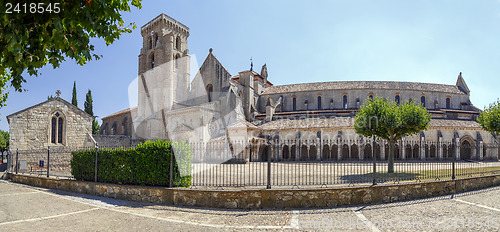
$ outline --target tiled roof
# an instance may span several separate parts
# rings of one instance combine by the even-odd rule
[[[310,129],[333,128],[353,128],[354,124],[354,118],[338,118],[316,119],[287,120],[272,121],[264,124],[258,127],[264,130],[272,130],[295,129]],[[462,120],[433,119],[431,119],[430,127],[444,127],[467,128],[480,128],[480,124],[474,121]]]
[[[110,115],[104,117],[101,119],[105,119],[111,117],[112,117],[123,114],[128,113],[132,111],[137,109],[137,107],[134,107],[130,108],[116,112]]]
[[[399,91],[406,90],[449,93],[454,94],[465,94],[455,85],[450,85],[429,83],[407,82],[385,81],[338,81],[334,82],[323,82],[299,84],[283,85],[265,88],[262,94],[264,95],[269,94],[276,94],[300,92],[334,90],[360,90],[367,89],[394,90]]]

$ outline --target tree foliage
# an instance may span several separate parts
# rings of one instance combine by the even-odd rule
[[[91,90],[89,89],[86,95],[86,99],[84,103],[84,111],[89,114],[95,117],[95,116],[93,113],[93,102]],[[94,119],[92,123],[92,133],[94,134],[98,134],[100,127],[96,119]]]
[[[91,90],[89,89],[86,95],[86,99],[84,103],[84,111],[90,115],[94,116],[93,111],[93,102],[92,97]]]
[[[497,102],[490,104],[488,108],[487,106],[485,109],[480,115],[478,119],[479,124],[480,124],[483,129],[492,133],[500,134],[500,100],[497,100]]]
[[[8,95],[6,88],[10,85],[17,91],[22,91],[22,84],[26,82],[23,74],[38,76],[39,69],[49,64],[56,69],[67,58],[75,60],[78,64],[83,65],[93,59],[97,59],[101,57],[94,53],[94,45],[90,43],[90,38],[99,38],[104,40],[107,45],[111,44],[124,33],[130,33],[135,26],[132,22],[128,27],[122,18],[121,12],[130,12],[132,5],[141,9],[141,0],[114,0],[110,1],[74,0],[60,0],[60,13],[22,13],[2,14],[0,20],[0,107],[4,105]],[[54,1],[46,0],[41,0],[37,3],[54,4]],[[1,12],[6,12],[6,4],[1,4],[0,8]],[[17,1],[13,1],[15,5]]]
[[[2,152],[2,153],[8,150],[9,148],[9,132],[1,130],[0,131],[0,152]]]
[[[76,81],[74,81],[74,84],[72,92],[72,104],[76,106],[77,107],[78,107],[77,94],[76,85]]]
[[[399,140],[403,137],[413,135],[427,129],[430,123],[431,116],[423,106],[414,102],[407,102],[401,104],[378,97],[372,99],[368,99],[360,108],[360,110],[356,116],[354,125],[356,133],[367,137],[374,136],[388,140],[390,144],[389,161],[389,172],[393,172],[394,152],[394,145],[395,141]]]

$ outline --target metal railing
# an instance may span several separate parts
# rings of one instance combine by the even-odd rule
[[[269,188],[279,187],[292,188],[305,186],[320,187],[385,184],[448,180],[495,174],[500,174],[500,163],[498,159],[499,146],[480,142],[476,144],[452,142],[418,141],[399,141],[394,148],[394,173],[388,173],[389,144],[382,140],[349,141],[295,140],[284,141],[260,139],[252,141],[214,141],[201,143],[190,143],[193,159],[189,173],[191,177],[191,187]],[[9,151],[9,171],[41,176],[64,178],[72,178],[70,163],[72,156],[70,152],[81,149],[95,149],[95,147],[81,148],[50,147],[46,149]],[[99,181],[97,162],[87,164],[95,167],[95,182]],[[96,151],[96,158],[102,149],[114,147],[99,147]],[[172,172],[168,173],[170,180],[169,186],[172,186]]]

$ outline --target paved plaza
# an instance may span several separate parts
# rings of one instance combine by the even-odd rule
[[[326,209],[246,210],[232,210],[189,208],[124,201],[106,198],[33,187],[0,180],[0,218],[0,227],[2,231],[27,231],[31,230],[42,231],[203,231],[289,230],[324,231],[469,231],[500,231],[500,197],[500,186],[478,191],[429,199],[387,204]]]

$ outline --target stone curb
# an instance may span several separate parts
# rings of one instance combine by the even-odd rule
[[[8,178],[15,182],[34,186],[85,194],[94,195],[125,200],[181,206],[196,207],[237,209],[288,208],[325,208],[395,202],[433,197],[480,189],[500,185],[500,175],[492,175],[462,179],[431,182],[411,183],[392,185],[381,185],[358,187],[297,189],[271,189],[237,190],[206,190],[182,188],[148,187],[88,182],[72,180],[65,180],[42,177],[8,173]]]

